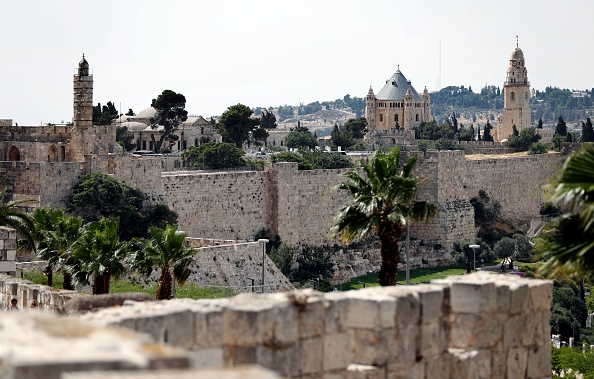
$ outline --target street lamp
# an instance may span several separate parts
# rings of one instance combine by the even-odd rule
[[[480,245],[469,245],[470,248],[473,249],[473,261],[474,271],[476,271],[476,250],[479,249],[480,249]]]
[[[265,273],[265,264],[266,248],[266,244],[270,241],[267,239],[259,239],[258,242],[262,244],[262,250],[263,248],[262,255],[262,278],[261,282],[262,286],[261,293],[264,293]]]

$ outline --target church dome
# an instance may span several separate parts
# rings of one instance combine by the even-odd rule
[[[139,122],[132,121],[128,122],[124,122],[120,124],[123,128],[124,126],[128,128],[129,131],[134,132],[144,130],[147,128],[147,125],[143,123]]]
[[[386,83],[376,96],[377,100],[403,100],[407,94],[409,89],[414,100],[421,100],[421,97],[411,84],[410,80],[406,79],[399,69],[398,69],[392,77],[386,81]]]
[[[153,118],[156,116],[157,112],[155,108],[151,107],[150,107],[138,113],[135,117],[138,119],[148,119]]]
[[[522,60],[524,59],[524,55],[522,51],[519,47],[516,47],[512,53],[510,60]]]

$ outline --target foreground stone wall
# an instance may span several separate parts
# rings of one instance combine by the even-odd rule
[[[243,294],[230,299],[194,301],[183,300],[134,304],[130,306],[108,309],[82,316],[86,320],[105,325],[116,325],[149,334],[158,341],[188,350],[195,366],[217,368],[256,363],[273,370],[283,377],[298,378],[438,378],[447,379],[470,378],[547,378],[551,376],[550,317],[553,284],[549,281],[533,280],[504,275],[478,273],[466,276],[454,276],[430,285],[386,287],[324,294],[305,291],[264,295]]]

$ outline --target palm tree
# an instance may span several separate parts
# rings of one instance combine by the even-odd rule
[[[109,293],[111,277],[117,278],[128,272],[124,263],[131,251],[131,243],[120,241],[119,236],[119,218],[104,218],[99,221],[89,223],[85,227],[80,238],[74,244],[68,261],[64,264],[72,273],[76,283],[87,285],[92,281],[93,294],[102,294]]]
[[[29,203],[33,200],[23,199],[25,200],[11,201],[3,201],[0,205],[0,226],[3,226],[15,229],[25,240],[25,246],[35,250],[35,242],[34,237],[35,225],[32,217],[18,208],[20,206],[25,203]],[[0,179],[0,185],[3,185],[10,173],[5,173]],[[0,193],[0,199],[5,200],[7,190],[5,187]]]
[[[340,237],[344,242],[349,243],[357,238],[364,238],[374,232],[380,239],[382,263],[381,268],[378,274],[379,282],[382,286],[395,285],[397,280],[397,269],[400,251],[398,243],[405,230],[409,220],[420,220],[435,216],[438,212],[436,205],[423,201],[416,201],[416,197],[419,179],[412,177],[412,172],[417,160],[416,156],[411,158],[400,167],[400,150],[396,148],[387,153],[379,150],[369,163],[363,163],[366,179],[355,172],[348,172],[344,174],[350,181],[338,184],[337,188],[348,191],[352,198],[351,203],[340,210],[335,219],[335,223],[330,232],[332,237]]]
[[[50,207],[36,208],[33,216],[36,226],[35,237],[37,241],[38,258],[48,261],[48,266],[43,270],[48,278],[48,286],[53,286],[53,272],[56,268],[61,270],[64,276],[63,288],[73,290],[72,276],[69,271],[65,269],[65,264],[70,256],[71,248],[81,234],[82,220],[76,217],[71,217],[65,214],[64,210],[55,210]]]
[[[171,298],[173,281],[175,280],[181,285],[183,285],[191,272],[188,268],[192,261],[195,250],[184,245],[186,234],[182,232],[177,232],[177,225],[166,225],[165,229],[158,228],[153,226],[149,228],[149,233],[152,238],[148,239],[140,240],[142,247],[136,254],[133,260],[133,265],[137,271],[146,276],[150,275],[154,267],[158,267],[161,271],[156,296],[158,300]],[[173,277],[170,273],[173,268]]]
[[[553,268],[553,272],[565,270],[572,271],[579,275],[591,277],[594,272],[594,173],[592,169],[594,165],[594,144],[585,143],[582,147],[571,155],[566,161],[560,175],[551,186],[553,190],[551,198],[552,202],[563,202],[567,206],[571,207],[572,211],[563,215],[554,221],[552,235],[548,244],[547,254],[548,259],[543,268],[545,270]]]

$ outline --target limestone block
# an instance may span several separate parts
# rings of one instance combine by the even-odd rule
[[[440,324],[436,323],[426,324],[428,323],[423,323],[420,328],[420,338],[419,353],[424,359],[436,357],[443,353],[447,347],[447,335],[442,329]]]
[[[396,328],[393,335],[384,331],[385,337],[388,344],[387,348],[393,360],[398,360],[412,362],[416,360],[420,347],[420,325],[409,325]]]
[[[450,288],[450,297],[451,311],[454,313],[468,313],[475,314],[481,312],[493,312],[497,306],[497,295],[495,286],[493,282],[493,274],[483,273],[478,273],[470,275],[434,281],[437,283],[449,284]]]
[[[180,379],[281,379],[276,373],[261,367],[255,366],[242,366],[233,368],[204,370],[198,369],[175,370],[141,371],[105,371],[101,372],[97,371],[90,372],[66,373],[62,375],[62,379],[169,379],[173,378]]]
[[[530,288],[527,283],[523,282],[522,284],[516,283],[510,283],[509,287],[510,289],[510,312],[513,314],[529,313],[532,308],[530,300]]]
[[[165,309],[157,310],[153,313],[141,318],[137,318],[136,323],[136,330],[145,333],[150,334],[157,341],[179,347],[190,348],[194,343],[194,336],[192,332],[194,325],[194,315],[188,310],[176,310],[175,307],[169,310]]]
[[[5,239],[3,249],[8,250],[16,250],[17,248],[17,239],[15,238],[13,239]]]
[[[386,369],[386,379],[419,379],[432,378],[425,375],[425,371],[424,362],[415,362],[417,363],[409,362],[401,362],[394,364],[389,364]],[[441,379],[442,375],[436,377]],[[448,376],[444,376],[444,378],[448,378]]]
[[[551,373],[551,350],[550,345],[548,344],[534,348],[528,350],[528,356],[527,365],[526,378],[532,378],[539,379],[546,378],[550,377]]]
[[[180,350],[152,343],[148,337],[120,329],[110,328],[99,329],[95,325],[72,318],[59,318],[37,312],[21,312],[4,315],[0,320],[0,328],[4,331],[0,335],[0,364],[4,367],[5,379],[29,379],[38,378],[59,379],[62,372],[79,371],[91,368],[99,370],[172,368],[189,368],[189,361],[186,355]]]
[[[369,329],[392,328],[395,326],[395,318],[396,304],[391,297],[383,295],[381,292],[371,288],[357,291],[349,291],[350,296],[347,301],[347,310],[344,322],[345,327],[350,328],[365,328]]]
[[[351,361],[352,352],[351,341],[350,337],[348,333],[334,333],[324,335],[323,364],[323,370],[328,371],[341,369],[345,369]]]
[[[258,348],[254,346],[250,347],[234,346],[228,345],[223,347],[223,359],[225,366],[232,367],[240,365],[253,364],[257,363],[257,352]]]
[[[223,355],[223,351],[222,347],[220,348],[208,348],[198,349],[192,350],[189,354],[192,363],[192,367],[199,368],[220,368],[224,366]]]
[[[536,332],[532,328],[530,331],[527,327],[527,321],[528,321],[526,316],[511,316],[504,322],[503,327],[503,344],[506,348],[517,347],[522,345],[522,341],[530,337],[529,335],[525,337],[525,334],[530,334]]]
[[[275,319],[274,306],[269,300],[268,302],[266,296],[254,294],[240,294],[230,300],[228,305],[223,311],[223,344],[231,346],[242,346],[246,347],[272,343],[274,335],[274,323]]]
[[[205,306],[207,305],[193,309],[194,319],[194,347],[200,349],[205,348],[223,347],[223,311],[221,308],[214,306]]]
[[[526,373],[527,368],[527,364],[528,354],[527,350],[523,348],[513,348],[509,350],[507,357],[506,364],[507,370],[506,377],[511,379],[514,378],[524,378]]]
[[[16,258],[16,249],[9,249],[11,250],[6,250],[6,260],[9,261],[14,261]]]
[[[318,374],[322,372],[324,355],[324,337],[314,337],[307,339],[302,339],[300,342],[300,366],[301,374]]]
[[[264,346],[257,346],[257,363],[276,372],[284,377],[299,377],[301,368],[300,347],[299,345],[295,345],[285,348],[275,348]]]
[[[453,348],[449,348],[450,358],[450,378],[462,378],[485,379],[491,379],[491,357],[488,351],[484,350],[469,350]]]
[[[392,342],[396,343],[396,341],[393,337],[395,333],[394,329],[377,330],[363,329],[351,329],[350,333],[352,341],[352,353],[351,362],[359,364],[370,365],[385,365],[390,358],[390,343]]]
[[[543,311],[551,309],[552,297],[552,291],[553,285],[552,281],[546,280],[531,280],[527,283],[530,289],[530,295],[531,307],[532,311]]]
[[[395,323],[397,327],[406,327],[410,325],[416,325],[420,323],[421,311],[421,304],[419,294],[411,289],[410,287],[398,286],[394,286],[392,287],[384,287],[376,290],[383,292],[382,293],[393,298],[396,306],[395,315],[396,318]]]
[[[2,238],[2,236],[0,236],[0,250],[5,250],[5,243],[6,239]]]
[[[16,265],[14,260],[12,261],[0,261],[0,273],[7,273],[16,272]]]
[[[385,379],[385,370],[386,369],[369,365],[353,364],[348,366],[346,379]]]
[[[307,299],[303,306],[298,306],[298,331],[300,339],[309,338],[322,335],[324,333],[325,325],[325,304],[319,293],[313,295],[307,298]]]
[[[424,378],[429,378],[450,379],[449,374],[450,374],[449,370],[450,364],[448,355],[444,354],[436,358],[428,359],[425,362],[425,374]]]
[[[435,323],[441,321],[444,316],[444,306],[449,305],[449,288],[441,285],[425,285],[419,286],[414,291],[418,293],[421,306],[421,317],[423,323]]]
[[[344,320],[346,317],[348,309],[348,292],[332,292],[325,295],[324,309],[325,321],[324,332],[327,334],[341,332],[345,331]]]

